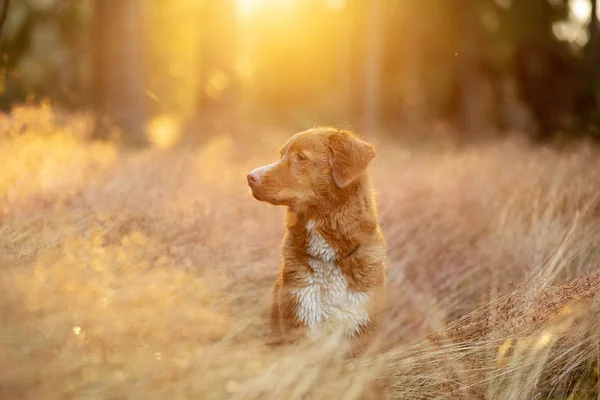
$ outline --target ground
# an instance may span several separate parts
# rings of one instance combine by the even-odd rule
[[[316,346],[273,348],[264,345],[272,286],[279,267],[279,248],[283,233],[283,209],[254,201],[246,186],[246,172],[277,157],[277,145],[294,132],[263,130],[245,136],[242,145],[235,135],[219,134],[202,145],[127,151],[110,142],[89,142],[90,120],[84,116],[65,116],[46,108],[19,108],[0,118],[0,260],[2,293],[0,297],[0,397],[26,399],[188,399],[273,399],[381,397],[382,387],[387,398],[577,398],[598,397],[600,249],[600,150],[584,143],[560,150],[533,146],[515,137],[463,147],[421,147],[388,137],[373,137],[379,153],[371,169],[381,225],[388,242],[388,303],[379,352],[347,363],[338,357],[339,345],[335,340]]]

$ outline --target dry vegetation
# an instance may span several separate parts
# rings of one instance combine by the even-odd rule
[[[0,118],[0,259],[2,294],[0,298],[0,399],[327,399],[382,398],[379,389],[385,387],[387,398],[578,399],[599,397],[600,322],[598,289],[600,285],[600,151],[584,144],[563,152],[531,147],[514,139],[457,150],[418,150],[380,142],[380,156],[372,170],[380,211],[380,221],[389,241],[389,303],[380,352],[347,363],[339,358],[336,340],[314,347],[268,348],[263,343],[272,283],[279,264],[279,246],[283,232],[282,210],[253,201],[246,190],[245,173],[276,155],[271,142],[281,142],[281,137],[261,132],[242,146],[223,135],[200,147],[122,153],[113,144],[84,142],[89,126],[85,117],[61,117],[47,108],[21,109]]]

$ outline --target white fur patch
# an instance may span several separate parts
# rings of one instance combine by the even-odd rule
[[[315,229],[314,221],[310,221],[307,225],[309,236],[308,254],[312,257],[309,263],[314,272],[307,272],[302,286],[294,289],[293,293],[299,302],[298,315],[299,319],[308,327],[310,337],[315,338],[326,332],[341,331],[348,337],[353,337],[358,331],[360,327],[369,322],[368,309],[370,298],[369,293],[355,292],[349,290],[347,280],[335,262],[337,256],[334,250]]]
[[[309,236],[308,241],[308,247],[307,251],[309,256],[313,257],[327,263],[330,263],[335,261],[337,257],[335,250],[328,244],[315,227],[315,223],[312,219],[306,224],[306,228]]]

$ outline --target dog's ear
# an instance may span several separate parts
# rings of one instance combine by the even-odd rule
[[[330,162],[334,182],[338,187],[343,188],[347,186],[363,174],[371,160],[375,157],[375,152],[373,146],[350,133],[341,131],[333,134],[329,136]]]

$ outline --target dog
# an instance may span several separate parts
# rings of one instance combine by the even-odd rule
[[[331,334],[338,334],[350,340],[351,354],[359,354],[367,349],[378,334],[385,297],[386,242],[377,221],[376,207],[371,185],[366,169],[375,156],[374,147],[351,132],[332,128],[315,128],[293,135],[281,149],[279,161],[253,170],[246,177],[254,199],[287,208],[285,220],[287,229],[282,247],[282,265],[274,287],[271,315],[271,332],[273,341],[283,340],[298,334],[311,340],[317,340]]]

